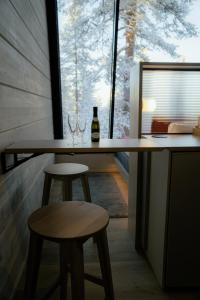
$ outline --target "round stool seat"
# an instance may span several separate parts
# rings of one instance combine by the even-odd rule
[[[74,163],[55,163],[57,164],[52,164],[48,166],[44,169],[45,176],[43,193],[42,202],[42,206],[48,205],[50,196],[50,192],[52,181],[53,180],[63,181],[62,182],[62,186],[63,190],[62,194],[64,202],[65,201],[71,201],[73,198],[73,193],[72,195],[73,190],[72,181],[80,177],[81,181],[84,195],[84,199],[89,202],[91,202],[91,198],[89,185],[87,173],[89,170],[88,166],[82,164]]]
[[[44,169],[44,172],[51,175],[65,176],[69,175],[77,175],[85,173],[89,170],[88,166],[82,164],[72,163],[55,163],[57,164],[52,164],[48,166]]]
[[[42,237],[48,239],[52,240],[65,239],[76,239],[85,237],[89,237],[105,228],[108,224],[109,218],[107,211],[101,207],[94,204],[80,201],[72,201],[68,202],[54,203],[47,206],[39,209],[32,213],[28,220],[29,229]]]

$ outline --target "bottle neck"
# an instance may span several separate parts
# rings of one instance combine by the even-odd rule
[[[93,121],[98,121],[98,117],[97,116],[93,116]]]
[[[97,107],[94,107],[93,110],[93,118],[98,118],[98,112]]]

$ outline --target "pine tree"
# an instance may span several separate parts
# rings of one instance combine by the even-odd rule
[[[62,16],[62,28],[60,28],[61,36],[61,59],[63,100],[67,102],[67,106],[77,110],[88,110],[88,99],[92,105],[96,105],[95,92],[96,87],[99,81],[110,86],[111,76],[112,46],[112,35],[113,13],[114,9],[113,4],[114,0],[58,0],[60,12]],[[117,72],[116,97],[115,122],[115,137],[127,136],[129,127],[129,76],[130,68],[135,59],[148,61],[148,50],[158,50],[163,51],[169,54],[174,58],[179,59],[179,55],[177,51],[177,46],[170,42],[170,38],[180,39],[197,35],[197,30],[194,25],[185,20],[188,14],[191,6],[196,0],[121,0],[120,9],[118,49],[117,53],[118,57]],[[108,130],[108,125],[105,125],[104,131]],[[105,121],[108,122],[107,116]]]

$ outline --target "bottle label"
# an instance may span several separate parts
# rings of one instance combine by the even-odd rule
[[[99,139],[99,132],[93,132],[92,134],[92,138],[97,139]]]

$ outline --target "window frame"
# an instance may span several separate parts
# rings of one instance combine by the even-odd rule
[[[51,79],[52,101],[53,118],[54,134],[54,139],[63,139],[63,128],[62,105],[61,77],[60,62],[59,37],[58,21],[58,17],[57,0],[46,0],[46,9],[47,21],[48,33],[49,45],[50,65]],[[113,138],[114,115],[115,101],[115,89],[116,77],[117,55],[118,29],[120,0],[114,0],[114,4],[115,8],[114,10],[113,31],[113,41],[112,54],[111,77],[111,94],[110,105],[109,128],[109,138]]]
[[[63,139],[63,129],[62,106],[62,101],[61,84],[60,61],[59,41],[58,22],[57,4],[57,0],[46,0],[46,6],[47,26],[48,32],[49,52],[51,81],[52,105],[53,120],[54,138],[57,139]]]

